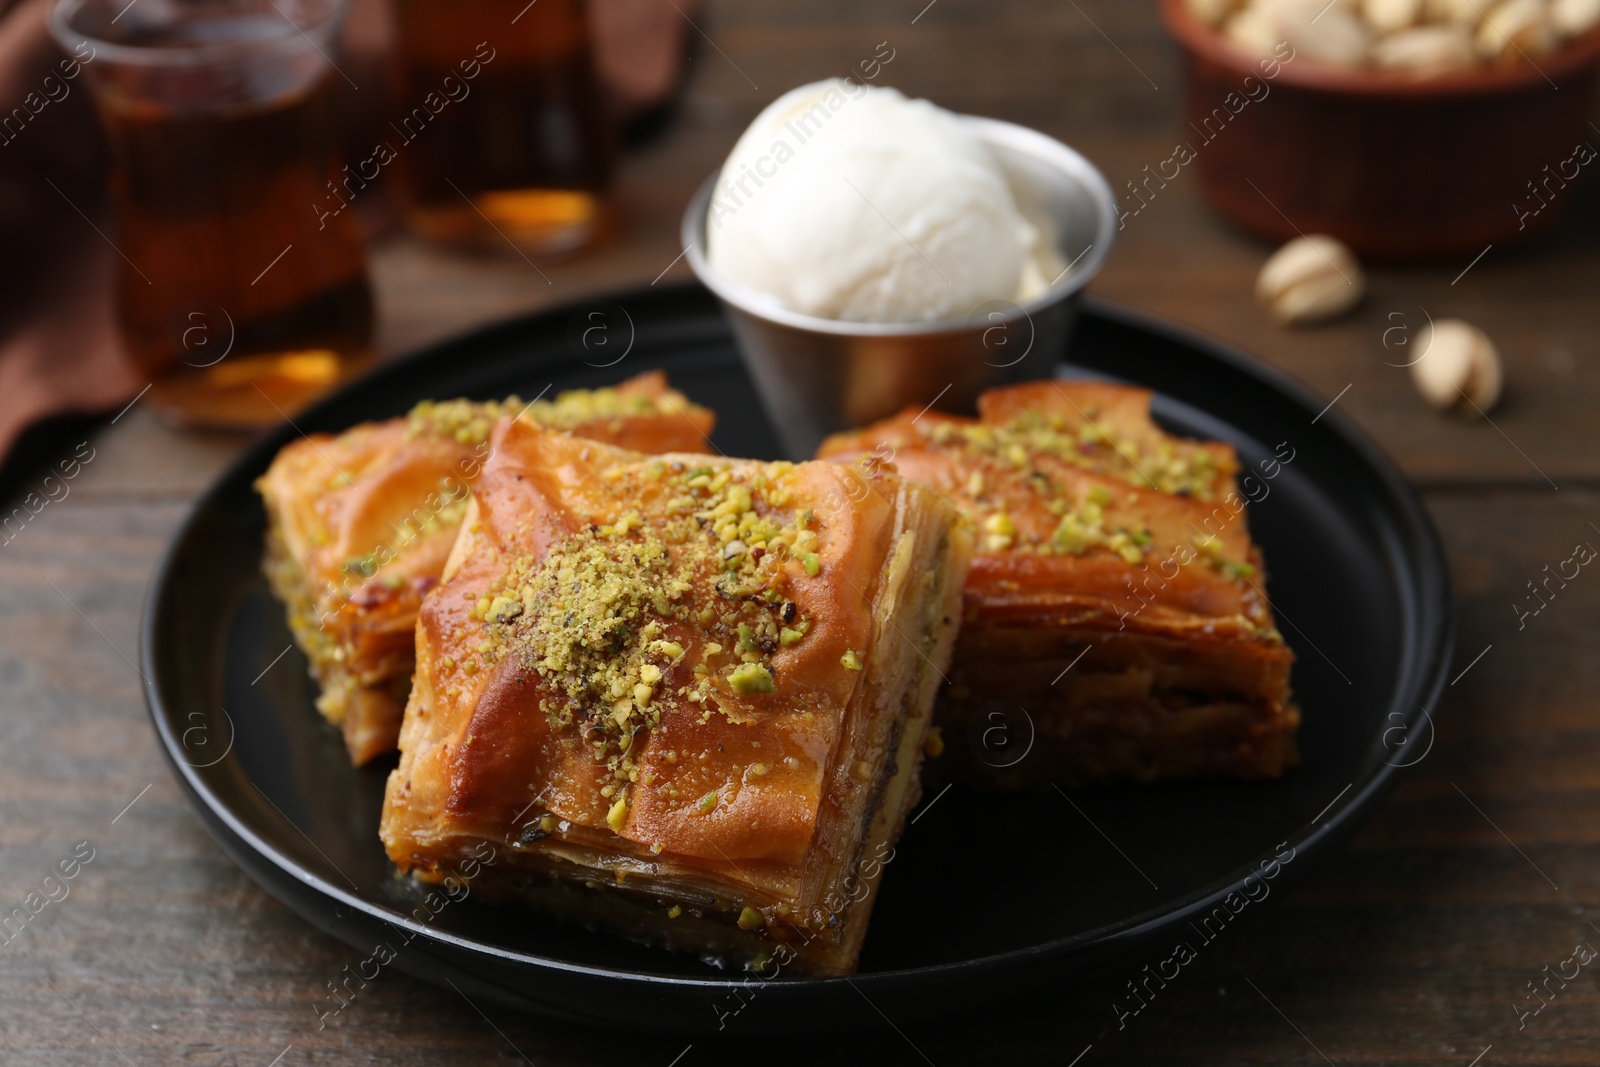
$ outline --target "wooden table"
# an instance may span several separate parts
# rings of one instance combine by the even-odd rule
[[[449,992],[388,972],[322,1031],[310,1005],[353,954],[259,891],[210,841],[157,754],[131,658],[150,569],[195,496],[239,450],[237,440],[171,434],[139,408],[85,435],[94,460],[0,557],[0,910],[10,911],[81,841],[94,851],[62,900],[50,904],[0,951],[0,1063],[249,1065],[486,1063],[682,1065],[721,1063],[1040,1061],[1080,1062],[1600,1063],[1600,996],[1591,967],[1520,1029],[1514,1006],[1581,941],[1600,947],[1600,654],[1600,578],[1580,577],[1521,632],[1511,604],[1580,540],[1600,544],[1600,445],[1593,431],[1600,402],[1600,196],[1579,196],[1560,232],[1518,250],[1496,248],[1455,283],[1466,262],[1376,269],[1360,313],[1332,327],[1290,333],[1269,324],[1250,299],[1251,280],[1269,248],[1226,227],[1202,207],[1192,175],[1181,176],[1128,225],[1094,292],[1188,323],[1243,346],[1314,386],[1380,440],[1422,490],[1447,545],[1460,609],[1457,657],[1433,746],[1345,854],[1206,953],[1121,1032],[1106,994],[1074,990],[899,1033],[890,1027],[827,1045],[669,1040],[571,1028],[476,1009]],[[672,128],[629,160],[621,183],[626,235],[595,254],[547,267],[548,284],[521,261],[469,262],[396,238],[373,250],[385,350],[402,351],[469,326],[595,290],[686,277],[676,233],[682,205],[759,107],[789,86],[849,69],[886,40],[896,53],[882,80],[954,108],[1028,123],[1082,148],[1118,187],[1171,152],[1181,93],[1176,54],[1157,28],[1150,0],[1088,0],[1060,5],[982,0],[863,0],[708,3],[690,86]],[[1424,307],[1434,316],[1462,314],[1491,332],[1506,357],[1509,391],[1492,424],[1444,419],[1421,404],[1403,371],[1386,365],[1383,330]]]

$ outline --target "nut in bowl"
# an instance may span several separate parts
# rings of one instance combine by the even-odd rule
[[[691,267],[723,305],[764,404],[791,456],[810,456],[826,435],[892,414],[909,405],[969,410],[980,392],[997,384],[1050,375],[1063,352],[1080,293],[1108,255],[1116,229],[1112,193],[1094,165],[1060,142],[1026,128],[995,120],[955,115],[889,91],[842,82],[803,87],[781,98],[757,119],[723,170],[706,181],[688,207],[681,232]]]
[[[1331,0],[1326,6],[1287,0],[1198,4],[1191,0],[1162,0],[1162,20],[1186,53],[1188,131],[1203,194],[1216,210],[1246,230],[1283,242],[1305,232],[1335,236],[1364,257],[1397,259],[1468,255],[1530,235],[1552,223],[1571,201],[1600,140],[1587,123],[1600,71],[1600,30],[1578,0],[1506,0],[1502,3]],[[1260,55],[1272,52],[1273,75],[1264,80]],[[1244,109],[1234,102],[1248,96],[1254,105]]]

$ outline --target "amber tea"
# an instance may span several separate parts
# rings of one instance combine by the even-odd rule
[[[527,254],[562,252],[590,242],[602,228],[613,157],[613,131],[595,76],[586,11],[580,0],[397,0],[403,74],[402,113],[391,125],[407,224],[421,234],[448,242],[493,247],[509,240]]]
[[[95,95],[112,153],[113,239],[123,259],[118,280],[119,320],[131,357],[154,382],[149,397],[167,415],[186,423],[233,426],[277,423],[369,359],[373,309],[360,236],[353,214],[329,216],[316,210],[339,171],[333,89],[336,72],[303,34],[307,4],[250,12],[250,5],[201,3],[182,7],[190,15],[179,22],[138,22],[136,9],[97,41]],[[92,2],[75,5],[90,29]]]

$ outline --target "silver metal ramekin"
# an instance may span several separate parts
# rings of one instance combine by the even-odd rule
[[[705,257],[705,226],[717,173],[702,184],[685,213],[681,231],[691,268],[721,301],[764,405],[792,459],[810,458],[826,435],[886,417],[910,405],[970,412],[979,392],[996,385],[1051,376],[1062,357],[1082,290],[1103,265],[1115,238],[1117,217],[1113,195],[1103,176],[1088,160],[1060,142],[1027,128],[996,120],[963,115],[962,120],[988,145],[1007,177],[1022,213],[1043,231],[1067,267],[1043,294],[1021,304],[998,300],[976,308],[964,319],[912,324],[860,323],[821,318],[796,312],[712,269]]]

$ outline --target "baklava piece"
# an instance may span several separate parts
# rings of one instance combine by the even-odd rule
[[[937,487],[977,524],[978,547],[966,586],[963,628],[936,718],[946,753],[929,771],[1000,786],[1196,777],[1276,778],[1297,761],[1298,711],[1290,701],[1289,678],[1293,655],[1278,631],[1266,596],[1261,554],[1249,537],[1232,446],[1170,437],[1152,423],[1147,390],[1103,384],[1040,382],[991,391],[980,399],[978,420],[916,411],[826,441],[820,455],[845,462],[865,453],[892,460],[903,475]]]
[[[501,853],[484,888],[582,923],[726,964],[823,974],[853,971],[882,866],[918,793],[918,772],[934,699],[956,632],[971,539],[968,526],[945,497],[881,469],[813,462],[796,465],[685,455],[648,457],[504,421],[442,584],[424,601],[417,629],[417,670],[382,816],[381,837],[394,864],[423,880],[439,878],[487,842]]]
[[[341,728],[352,762],[358,765],[395,748],[414,661],[414,625],[422,597],[438,581],[489,448],[488,432],[500,416],[513,415],[575,434],[650,452],[706,450],[714,416],[667,387],[665,376],[658,372],[638,376],[613,388],[567,392],[550,401],[424,401],[406,417],[359,425],[339,435],[313,434],[287,445],[256,484],[265,504],[269,523],[265,570],[275,594],[286,604],[290,629],[322,691],[316,705],[328,720]]]

